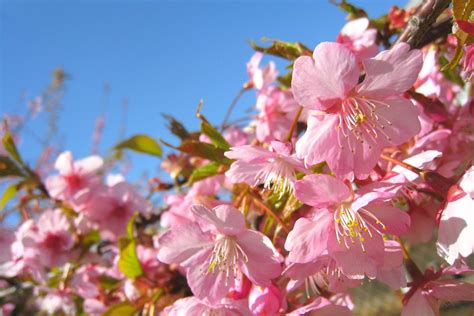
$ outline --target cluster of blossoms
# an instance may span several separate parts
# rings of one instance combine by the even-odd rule
[[[0,260],[1,314],[43,312],[53,315],[362,315],[353,294],[368,283],[383,283],[399,295],[402,315],[438,315],[444,301],[474,301],[474,285],[468,282],[473,271],[469,266],[474,247],[474,140],[473,47],[465,44],[465,53],[457,65],[446,68],[449,59],[458,53],[460,39],[448,34],[417,49],[404,41],[393,43],[391,36],[401,32],[413,12],[392,8],[382,27],[362,14],[348,22],[334,41],[319,43],[311,53],[304,45],[274,41],[270,49],[256,48],[291,60],[291,72],[281,77],[273,61],[262,67],[263,52],[257,52],[246,65],[249,78],[242,91],[256,91],[255,114],[248,124],[224,124],[217,130],[198,112],[202,130],[192,134],[173,118],[169,118],[172,132],[182,141],[163,161],[160,167],[170,175],[151,179],[146,188],[130,184],[122,174],[112,172],[119,155],[105,159],[95,155],[76,161],[69,151],[58,155],[53,169],[40,176],[23,162],[8,131],[4,131],[0,160],[0,175],[15,180],[16,206],[23,221],[15,228],[5,225],[0,228]],[[161,146],[148,136],[138,135],[114,147],[118,151],[129,149],[161,156]],[[436,246],[433,255],[439,259],[426,262],[412,259],[418,245]],[[465,20],[454,17],[469,39],[472,35],[472,14]],[[452,13],[448,8],[443,14],[451,21]]]

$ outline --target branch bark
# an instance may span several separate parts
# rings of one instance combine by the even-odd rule
[[[413,48],[419,48],[421,43],[427,43],[424,40],[425,36],[429,33],[431,27],[444,10],[449,7],[451,0],[425,0],[418,9],[416,13],[411,17],[405,30],[396,41],[396,43],[402,42],[406,42]]]

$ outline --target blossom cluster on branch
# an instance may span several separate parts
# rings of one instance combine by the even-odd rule
[[[16,146],[21,140],[21,123],[10,118],[2,123],[3,146],[0,150],[0,176],[6,190],[0,200],[3,224],[0,228],[0,314],[109,315],[364,315],[353,299],[353,290],[373,280],[391,289],[399,297],[402,315],[438,315],[442,301],[474,301],[474,284],[469,282],[474,244],[474,106],[472,74],[474,65],[474,0],[464,1],[431,1],[437,16],[424,20],[429,0],[411,11],[393,7],[387,15],[371,20],[363,10],[345,1],[337,4],[349,13],[349,20],[334,41],[319,43],[313,51],[302,44],[273,40],[267,48],[251,43],[256,52],[247,65],[248,79],[239,94],[255,92],[255,113],[250,120],[230,121],[231,111],[239,99],[234,100],[223,123],[217,128],[206,119],[200,103],[197,114],[201,130],[190,133],[177,119],[166,115],[170,131],[180,139],[177,146],[140,133],[118,143],[107,157],[95,155],[76,160],[68,150],[57,154],[52,168],[46,162],[52,151],[48,147],[35,170],[23,159]],[[117,168],[129,150],[160,158],[163,174],[149,179],[147,186],[132,185]],[[418,244],[428,244],[440,260],[428,263],[415,261],[413,253]],[[63,78],[30,105],[31,113],[41,116],[41,104],[60,89]],[[264,54],[288,60],[287,74],[281,74],[272,60],[262,66]],[[7,214],[21,219],[17,227],[5,224]],[[443,32],[445,23],[453,23],[453,33]],[[100,140],[100,129],[93,138]],[[169,148],[164,155],[162,146]]]

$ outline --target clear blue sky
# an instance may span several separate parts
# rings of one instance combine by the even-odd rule
[[[325,0],[301,1],[258,1],[252,0],[230,1],[85,1],[0,0],[0,113],[24,113],[27,102],[19,101],[22,92],[27,91],[29,99],[39,94],[49,83],[51,70],[60,65],[71,75],[63,102],[64,106],[59,121],[64,147],[70,149],[78,157],[87,156],[91,150],[91,138],[96,117],[106,110],[107,118],[101,148],[102,154],[117,141],[122,114],[122,101],[125,96],[129,101],[126,134],[144,133],[176,142],[166,130],[160,113],[170,113],[191,128],[196,128],[195,109],[200,97],[205,101],[203,112],[212,122],[220,123],[229,104],[242,84],[247,80],[245,64],[253,53],[246,41],[264,36],[290,41],[301,41],[313,49],[319,41],[333,40],[345,22],[345,14]],[[402,7],[406,0],[355,0],[351,2],[366,8],[372,17],[387,12],[392,3]],[[28,134],[24,134],[20,150],[29,161],[38,154],[38,143]],[[156,160],[137,158],[135,168],[156,171]],[[42,135],[48,123],[40,117],[29,126],[35,134]],[[234,117],[253,104],[253,94],[242,99]],[[104,83],[111,87],[108,102],[104,101]]]

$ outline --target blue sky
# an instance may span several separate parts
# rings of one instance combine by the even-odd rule
[[[28,100],[39,94],[49,83],[51,70],[61,65],[72,78],[66,82],[66,92],[59,120],[60,138],[64,147],[70,150],[79,158],[90,154],[92,145],[92,133],[97,116],[106,111],[106,123],[100,149],[103,154],[119,139],[123,99],[127,97],[129,104],[126,120],[126,136],[142,132],[177,143],[166,130],[160,113],[170,113],[191,129],[199,126],[194,114],[199,99],[204,98],[203,112],[213,123],[220,123],[229,104],[247,78],[245,64],[253,53],[246,41],[264,36],[290,41],[300,41],[312,48],[320,41],[333,40],[345,22],[345,15],[327,0],[301,1],[202,1],[50,1],[34,0],[28,1],[0,0],[0,113],[25,113],[26,101],[19,97],[26,94]],[[47,127],[47,121],[40,116],[29,125],[29,133],[24,134],[20,149],[27,160],[33,162],[39,150],[39,145],[31,133],[42,135]],[[403,6],[406,1],[354,0],[353,3],[365,8],[371,16],[379,16],[393,5]],[[156,171],[157,161],[150,158],[135,157],[134,174],[147,169],[152,173]],[[243,115],[245,109],[253,105],[253,93],[243,98],[234,114],[235,118]],[[107,102],[104,97],[104,84],[109,84],[110,90]]]

